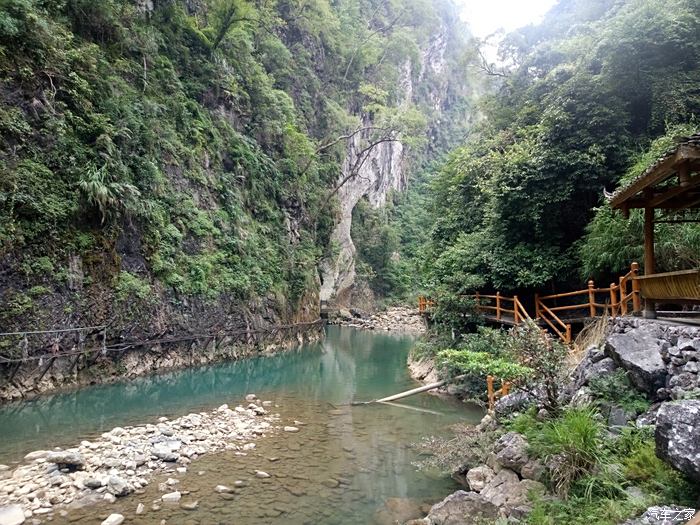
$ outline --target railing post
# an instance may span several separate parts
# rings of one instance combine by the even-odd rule
[[[501,387],[501,397],[503,397],[509,394],[511,386],[511,382],[503,381]]]
[[[476,309],[477,312],[481,312],[480,296],[480,292],[476,291],[475,293]]]
[[[620,303],[620,311],[622,316],[627,315],[627,284],[625,277],[619,277]]]
[[[615,283],[611,283],[610,286],[611,316],[616,318],[617,314],[617,300],[616,295],[617,295],[615,290],[616,286]]]
[[[536,319],[539,319],[540,317],[540,304],[539,293],[536,293],[535,296],[535,307]]]
[[[494,398],[494,390],[493,386],[494,380],[493,376],[489,375],[487,377],[487,391],[489,407],[489,412],[493,412],[495,403]]]
[[[501,295],[499,290],[496,294],[496,319],[500,321],[501,317],[501,313],[500,309],[501,303]]]
[[[595,296],[595,288],[593,280],[588,280],[588,291],[589,301],[590,317],[596,317]]]
[[[633,306],[633,310],[635,313],[641,311],[641,307],[640,286],[636,279],[639,273],[639,265],[637,262],[633,262],[631,266],[632,292]]]
[[[520,320],[519,317],[518,300],[518,296],[514,294],[513,301],[514,319],[515,325],[519,324]]]
[[[570,344],[572,340],[571,326],[572,325],[567,323],[566,326],[566,332],[565,336],[566,338],[565,342],[566,344]]]

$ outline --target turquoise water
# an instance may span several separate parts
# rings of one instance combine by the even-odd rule
[[[260,399],[274,401],[284,425],[298,419],[306,423],[299,434],[280,433],[259,439],[255,451],[245,457],[220,452],[197,460],[181,478],[181,487],[196,495],[201,503],[195,512],[166,507],[137,517],[133,513],[139,501],[148,507],[158,498],[157,483],[151,484],[145,494],[130,496],[102,509],[103,515],[122,510],[132,523],[152,523],[155,518],[196,523],[283,523],[369,523],[383,516],[385,502],[403,507],[406,502],[429,503],[447,495],[455,486],[448,478],[431,479],[410,465],[417,458],[410,445],[426,435],[444,433],[455,422],[477,422],[481,411],[450,398],[422,394],[402,400],[403,406],[380,405],[349,407],[350,402],[374,399],[417,386],[407,373],[406,361],[413,337],[328,326],[325,340],[282,354],[180,371],[116,384],[96,386],[0,408],[0,462],[11,463],[29,451],[59,445],[71,445],[117,426],[152,422],[161,416],[175,417],[195,411],[212,409],[223,403],[240,404],[247,393],[256,393]],[[250,484],[231,501],[211,492],[214,485],[231,483],[242,478]],[[94,523],[97,510],[93,507],[84,517],[72,510],[71,522]],[[274,476],[267,481],[250,476],[257,469],[265,470]],[[338,488],[328,479],[342,479]],[[271,456],[281,458],[273,463],[268,460]]]

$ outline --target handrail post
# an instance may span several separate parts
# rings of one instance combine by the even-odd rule
[[[595,297],[594,282],[593,280],[588,280],[588,291],[589,301],[590,317],[596,317]]]
[[[501,305],[501,298],[500,291],[496,291],[496,319],[500,321],[501,317],[501,313],[500,309]]]
[[[519,317],[518,302],[518,296],[514,294],[513,298],[513,302],[514,320],[515,324],[518,325],[520,321]]]
[[[619,278],[620,298],[620,312],[622,316],[627,315],[627,309],[628,311],[627,305],[628,301],[627,292],[627,282],[624,276]]]
[[[636,278],[638,277],[639,271],[639,265],[637,262],[633,262],[631,266],[632,289],[633,309],[634,313],[641,311],[641,306],[640,287],[639,283]]]
[[[487,391],[489,407],[489,412],[493,412],[495,403],[494,400],[494,390],[493,385],[494,381],[494,377],[488,374],[487,379]]]
[[[480,292],[476,290],[475,294],[476,308],[477,312],[481,312],[480,296]]]
[[[617,298],[616,289],[615,291],[616,286],[615,283],[611,283],[610,286],[611,316],[616,318],[617,314]]]
[[[568,323],[566,325],[566,337],[565,342],[566,344],[570,344],[572,340],[571,325],[572,324]]]
[[[535,296],[535,307],[536,319],[539,319],[540,317],[540,304],[539,293],[536,293]]]

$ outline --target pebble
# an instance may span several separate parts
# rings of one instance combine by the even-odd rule
[[[144,510],[145,512],[145,507],[142,502],[137,505],[136,511],[135,511],[137,515],[143,514]]]
[[[104,520],[101,525],[119,525],[124,522],[124,516],[120,514],[114,513],[110,515],[109,516],[109,517]]]
[[[168,503],[180,501],[181,497],[181,493],[179,491],[175,491],[175,492],[164,494],[161,498],[163,502],[168,502]]]
[[[224,485],[217,485],[214,490],[218,493],[233,493],[234,489]]]
[[[294,426],[284,426],[283,430],[286,432],[294,433],[299,432],[299,428]]]
[[[198,506],[198,501],[194,501],[188,502],[184,502],[180,503],[180,507],[185,510],[196,510]]]
[[[118,497],[135,492],[142,494],[153,474],[164,471],[186,475],[188,462],[205,454],[228,449],[252,451],[256,445],[250,440],[271,428],[279,418],[278,414],[268,415],[255,394],[249,394],[246,400],[251,406],[250,411],[238,405],[234,411],[226,403],[209,412],[193,413],[171,420],[166,417],[158,418],[157,423],[131,427],[117,427],[90,441],[83,440],[78,447],[61,450],[39,450],[28,453],[21,465],[0,465],[0,524],[13,523],[4,517],[18,508],[17,523],[37,518],[44,513],[52,520],[53,505],[57,506],[56,513],[66,512],[60,507],[83,500],[89,502],[88,496],[113,504]],[[169,477],[164,486],[162,501],[177,501],[186,491],[171,492],[180,480]],[[138,503],[137,514],[145,511],[144,503]],[[257,477],[270,478],[269,474],[258,470]],[[235,489],[220,494],[229,496]],[[193,505],[191,501],[182,505]]]
[[[257,470],[255,473],[256,477],[264,479],[266,478],[270,478],[271,477],[268,473],[263,471]]]

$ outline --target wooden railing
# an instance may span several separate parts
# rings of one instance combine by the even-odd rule
[[[488,374],[487,379],[487,394],[489,410],[492,414],[495,408],[495,403],[497,399],[509,394],[511,386],[511,382],[501,381],[501,387],[498,391],[494,389],[494,376]]]
[[[418,296],[418,303],[419,313],[423,314],[429,311],[435,305],[434,301],[424,296]]]
[[[625,275],[619,278],[619,284],[610,283],[610,296],[611,312],[612,316],[625,315],[629,312],[629,304],[632,303],[632,312],[639,312],[642,308],[641,304],[640,285],[637,279],[639,274],[639,263],[632,263],[630,271]]]
[[[504,296],[497,292],[496,295],[483,295],[478,292],[471,297],[475,298],[477,311],[484,313],[488,313],[493,312],[497,321],[503,320],[505,317],[512,316],[513,321],[516,325],[527,319],[531,321],[531,317],[516,295],[512,297]]]
[[[544,323],[566,344],[572,343],[572,330],[571,323],[566,321],[572,317],[577,319],[598,317],[602,315],[618,316],[642,311],[641,302],[639,266],[635,261],[628,273],[619,278],[619,284],[612,283],[609,287],[597,288],[591,279],[585,289],[565,293],[542,296],[535,294],[535,319]],[[517,325],[532,318],[517,296],[509,297],[497,292],[494,296],[477,293],[471,296],[475,299],[477,311],[498,322]],[[424,312],[433,306],[435,302],[422,296],[419,299],[419,312]],[[563,315],[564,311],[570,315]]]

